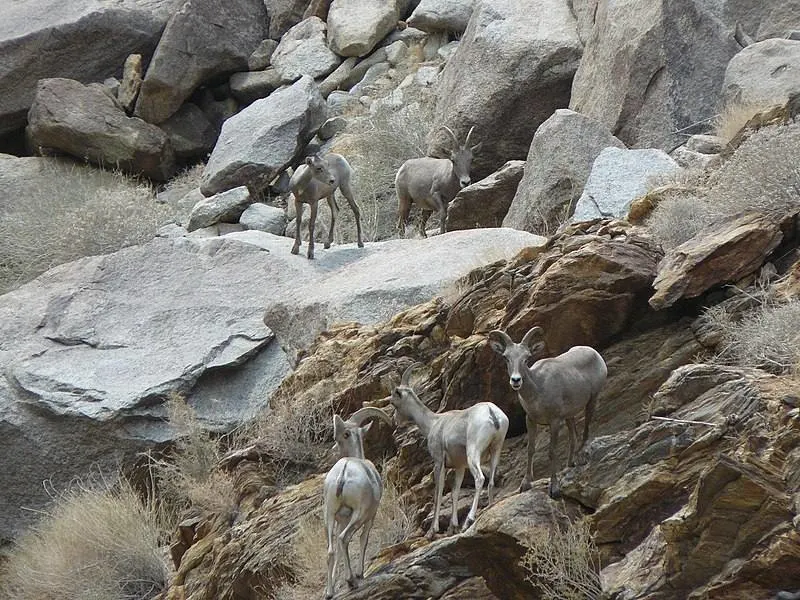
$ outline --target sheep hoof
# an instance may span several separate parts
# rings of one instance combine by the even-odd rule
[[[310,260],[314,259],[314,254],[313,252],[309,252],[307,255],[307,258]]]
[[[549,496],[553,499],[559,499],[561,496],[560,486],[556,482],[551,482],[549,486]]]
[[[458,532],[458,524],[456,523],[450,523],[447,530],[447,534],[450,535],[454,534],[454,533]]]
[[[355,577],[352,578],[347,580],[347,584],[350,589],[356,589],[358,585],[358,579]]]
[[[331,243],[329,242],[325,243],[324,244],[324,249],[330,249],[331,245]]]
[[[361,241],[360,240],[357,244],[359,248],[363,248],[364,247],[364,243]]]
[[[433,540],[438,532],[431,528],[426,535],[426,538],[430,540]]]
[[[467,518],[463,524],[461,531],[465,533],[474,522],[474,520]]]
[[[291,250],[291,254],[295,254],[295,255],[299,254],[299,246],[293,246]]]
[[[529,481],[525,480],[520,484],[519,491],[520,493],[528,491],[531,489],[531,484]]]

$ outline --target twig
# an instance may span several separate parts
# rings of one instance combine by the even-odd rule
[[[717,424],[708,422],[692,420],[676,419],[656,416],[652,416],[651,419],[656,420],[665,421],[684,424],[692,424],[710,426],[714,427],[719,425]]]

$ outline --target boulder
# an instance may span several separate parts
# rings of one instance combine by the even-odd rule
[[[737,103],[746,105],[753,104],[764,106],[785,105],[791,96],[800,94],[800,78],[796,77],[800,69],[800,41],[781,39],[768,39],[745,48],[733,57],[728,64],[722,86],[722,101],[729,105]]]
[[[151,55],[171,13],[183,0],[124,0],[120,2],[105,0],[90,0],[64,3],[47,0],[25,0],[0,3],[0,80],[0,136],[25,126],[27,114],[35,95],[37,83],[40,79],[63,77],[87,83],[102,81],[110,76],[122,76],[121,67],[130,54]]]
[[[569,107],[599,122],[629,147],[653,147],[669,151],[684,141],[685,133],[693,133],[692,128],[708,122],[716,113],[723,76],[729,60],[740,48],[732,36],[734,23],[745,10],[745,4],[727,16],[735,20],[723,22],[700,0],[680,0],[676,2],[651,2],[598,0],[594,19],[595,24],[586,43],[584,57],[576,74]],[[690,30],[692,41],[687,44],[686,33]]]
[[[681,299],[694,298],[719,285],[734,282],[757,271],[783,239],[780,221],[759,213],[752,212],[733,216],[704,231],[668,252],[659,266],[657,276],[653,284],[655,291],[648,303],[655,309],[665,309]]]
[[[229,81],[231,93],[238,101],[245,105],[250,104],[256,100],[266,97],[281,86],[285,81],[275,68],[268,68],[262,71],[233,73]]]
[[[384,38],[396,25],[399,18],[399,11],[398,0],[332,0],[328,14],[328,43],[331,49],[338,54],[345,57],[355,56],[362,57],[370,53],[380,40]]]
[[[312,78],[305,76],[292,85],[277,91],[266,98],[258,100],[224,123],[219,138],[204,170],[201,187],[203,194],[211,195],[245,184],[252,190],[257,191],[264,188],[300,154],[326,118],[326,104]]]
[[[262,231],[276,235],[283,235],[286,227],[287,218],[283,209],[261,203],[253,203],[245,209],[239,219],[239,223],[243,226],[245,230],[257,230]]]
[[[167,135],[178,159],[187,162],[197,159],[204,159],[214,146],[218,135],[218,131],[198,106],[192,103],[185,103],[168,119],[159,126]]]
[[[274,40],[280,40],[283,35],[292,27],[303,20],[305,12],[312,2],[312,0],[263,0],[269,17],[269,32],[268,37]]]
[[[134,107],[143,79],[143,73],[142,58],[141,54],[131,54],[126,58],[123,69],[123,77],[116,95],[117,99],[124,110],[130,115],[133,111]]]
[[[447,231],[463,229],[497,227],[501,225],[516,192],[519,183],[522,178],[525,165],[525,161],[509,161],[497,172],[460,190],[449,206],[447,218]]]
[[[207,227],[221,222],[236,223],[244,211],[252,201],[247,187],[240,186],[204,199],[195,204],[190,213],[187,228],[190,232],[198,229]]]
[[[570,4],[571,9],[577,20],[578,33],[582,44],[586,45],[595,23],[595,16],[598,4],[601,0],[571,0]]]
[[[269,66],[272,55],[277,47],[278,46],[278,42],[272,39],[265,39],[255,49],[248,59],[248,69],[251,71],[257,71],[262,70]]]
[[[591,172],[593,163],[602,150],[607,147],[624,148],[623,144],[604,127],[592,119],[568,109],[559,109],[537,129],[530,146],[523,176],[504,221],[503,226],[544,234],[552,232],[570,216]]]
[[[136,105],[136,115],[151,123],[161,123],[177,111],[199,85],[219,76],[246,69],[249,56],[267,35],[267,14],[262,0],[232,0],[221,3],[214,0],[187,0],[169,21],[147,70]]]
[[[299,280],[293,288],[270,294],[271,304],[263,319],[279,336],[282,347],[293,355],[307,347],[321,331],[327,329],[335,322],[344,320],[374,323],[393,316],[400,307],[412,305],[434,295],[476,266],[512,256],[525,247],[543,245],[544,239],[535,235],[508,229],[480,229],[453,232],[425,239],[409,240],[392,240],[367,244],[362,250],[351,244],[317,250],[317,260],[311,261],[319,276]]]
[[[476,3],[476,0],[422,0],[417,6],[407,20],[409,26],[428,32],[447,31],[456,34],[462,34],[466,28]]]
[[[604,149],[597,155],[582,193],[575,206],[573,217],[573,221],[587,220],[603,216],[621,217],[627,213],[632,201],[646,194],[654,178],[667,175],[679,169],[678,163],[662,151],[655,149],[626,149],[612,146]],[[598,214],[598,207],[603,214]]]
[[[172,175],[175,165],[174,152],[167,136],[161,129],[138,118],[127,116],[115,99],[108,94],[100,84],[85,85],[70,79],[44,79],[39,82],[35,98],[28,115],[29,124],[25,133],[33,148],[51,149],[69,154],[79,159],[86,159],[105,167],[115,167],[132,174],[140,174],[158,181],[164,181]]]
[[[329,140],[337,134],[345,130],[349,122],[344,117],[336,116],[326,120],[320,128],[317,134],[321,140]]]
[[[304,74],[316,79],[328,75],[340,64],[341,60],[334,52],[329,49],[326,40],[327,25],[317,17],[311,17],[300,22],[283,35],[279,44],[271,58],[271,63],[285,82],[292,82],[298,79]]]
[[[575,20],[564,0],[544,0],[532,11],[528,0],[500,0],[477,4],[456,52],[444,68],[439,88],[435,125],[447,125],[463,140],[468,130],[475,125],[474,140],[483,141],[483,148],[475,157],[472,168],[473,179],[481,179],[500,168],[508,159],[525,159],[536,128],[558,108],[566,107],[569,101],[572,78],[581,57],[582,47],[577,36]],[[437,131],[433,143],[434,148],[447,145],[449,138],[445,132]]]

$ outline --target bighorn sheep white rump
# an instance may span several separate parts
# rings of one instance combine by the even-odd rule
[[[337,187],[345,197],[355,216],[358,248],[363,246],[359,207],[355,200],[351,185],[352,168],[344,157],[333,152],[321,157],[317,155],[305,158],[305,163],[299,166],[290,179],[290,188],[294,196],[296,219],[295,241],[290,253],[298,255],[301,244],[301,235],[302,207],[304,203],[310,205],[309,236],[307,258],[314,259],[314,232],[319,200],[326,197],[331,211],[331,222],[327,241],[323,247],[328,249],[333,241],[335,224],[338,213],[338,207],[334,195]]]
[[[455,148],[449,152],[449,158],[422,157],[408,160],[401,166],[396,175],[395,186],[398,198],[398,229],[401,235],[405,235],[405,229],[412,203],[416,202],[423,211],[419,223],[419,230],[422,236],[426,238],[425,224],[433,211],[437,211],[440,218],[440,233],[445,233],[448,203],[457,195],[459,190],[470,184],[470,169],[473,155],[479,151],[482,143],[469,147],[470,140],[474,127],[470,128],[464,144],[460,145],[456,136],[450,128],[441,127],[451,136],[455,144]]]
[[[378,417],[393,426],[392,420],[385,412],[373,407],[366,407],[356,411],[346,422],[337,415],[333,416],[335,447],[341,457],[326,475],[323,486],[324,515],[327,538],[327,579],[325,597],[331,599],[334,593],[336,567],[340,554],[344,559],[347,583],[352,588],[356,587],[358,579],[363,577],[366,550],[370,533],[383,491],[381,478],[372,462],[364,458],[363,438],[372,424],[360,425],[363,421],[371,417]],[[360,565],[354,576],[350,563],[349,544],[354,533],[360,529],[361,553]]]
[[[453,410],[442,413],[435,413],[425,406],[409,384],[411,374],[416,365],[410,365],[402,375],[401,382],[393,392],[390,402],[395,408],[398,422],[413,421],[418,427],[421,434],[426,437],[429,452],[434,462],[433,474],[435,485],[434,511],[432,524],[428,536],[432,537],[439,532],[439,515],[444,486],[445,470],[448,466],[456,471],[452,490],[453,508],[449,530],[454,532],[458,527],[458,499],[466,468],[470,469],[475,481],[475,495],[469,512],[463,524],[463,530],[467,529],[476,518],[480,494],[485,480],[481,464],[488,462],[488,494],[489,504],[493,504],[494,478],[509,423],[507,416],[495,405],[489,402],[480,402],[466,409]]]
[[[568,429],[569,454],[568,459],[570,465],[574,464],[576,430],[575,419],[581,412],[585,412],[583,437],[579,449],[586,443],[596,400],[606,380],[607,368],[603,359],[597,351],[587,346],[576,346],[556,357],[537,360],[532,366],[527,367],[528,360],[544,348],[542,327],[533,327],[525,335],[519,344],[513,342],[505,332],[497,330],[489,332],[489,342],[493,350],[505,358],[512,388],[517,391],[519,399],[526,413],[526,421],[528,434],[526,471],[520,486],[520,491],[530,490],[533,474],[533,460],[537,425],[548,425],[550,432],[549,459],[550,474],[549,493],[554,499],[561,494],[556,475],[557,471],[556,447],[560,428],[565,421]],[[532,345],[535,338],[539,340]]]

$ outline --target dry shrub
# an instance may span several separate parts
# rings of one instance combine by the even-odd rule
[[[733,101],[726,105],[716,119],[714,123],[714,134],[725,140],[725,143],[730,143],[733,139],[755,115],[779,103],[772,103],[765,101],[752,101],[748,102],[738,101]]]
[[[152,598],[165,588],[169,572],[160,544],[163,533],[156,504],[142,502],[130,486],[123,482],[111,489],[106,486],[78,486],[58,497],[52,510],[44,514],[36,527],[19,539],[10,554],[0,596],[17,600],[141,600]]]
[[[570,522],[564,527],[555,526],[548,531],[536,530],[527,535],[524,543],[527,549],[521,560],[522,565],[528,573],[527,580],[541,591],[543,600],[596,600],[602,593],[599,575],[599,562],[596,548],[586,519]]]
[[[61,162],[50,167],[55,184],[38,181],[29,185],[38,187],[24,189],[22,198],[0,198],[0,293],[5,293],[33,279],[54,266],[87,256],[109,253],[121,248],[149,241],[171,213],[171,208],[155,203],[153,189],[147,184],[130,179],[118,172],[101,183],[91,169],[76,165],[67,171]]]
[[[172,395],[167,402],[170,423],[175,430],[176,438],[173,450],[166,459],[152,459],[151,463],[160,495],[178,516],[190,509],[206,513],[227,514],[235,509],[235,493],[232,477],[217,467],[221,456],[219,444],[200,424],[193,409],[179,395]]]
[[[204,162],[185,168],[169,181],[157,197],[158,201],[163,202],[168,206],[176,222],[183,224],[188,223],[189,214],[195,203],[193,196],[186,196],[191,192],[200,188],[203,173],[205,166]]]
[[[665,249],[670,249],[684,242],[711,225],[745,211],[756,211],[779,217],[800,204],[800,136],[800,124],[785,126],[772,126],[763,128],[747,139],[727,161],[702,184],[689,189],[685,195],[677,195],[658,204],[648,221],[648,227]]]
[[[721,336],[720,350],[714,359],[722,363],[746,367],[757,367],[773,373],[782,374],[796,371],[800,358],[800,300],[793,300],[780,304],[764,299],[755,307],[738,318],[731,314],[725,307],[720,305],[707,309],[703,316],[705,324],[719,331]]]

